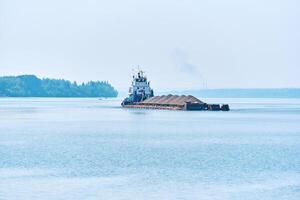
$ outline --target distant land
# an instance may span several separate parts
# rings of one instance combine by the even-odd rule
[[[0,97],[117,97],[118,93],[113,86],[106,81],[90,81],[86,83],[78,84],[77,83],[62,79],[53,79],[45,78],[41,79],[34,75],[22,75],[20,76],[4,76],[0,77]]]
[[[179,94],[192,95],[199,97],[210,98],[300,98],[300,88],[271,88],[257,89],[252,88],[248,89],[211,89],[191,90],[187,90],[179,92],[180,91],[171,91],[167,93],[175,94]]]

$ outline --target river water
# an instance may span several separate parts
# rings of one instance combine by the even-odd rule
[[[279,199],[300,200],[300,99],[203,99],[210,103],[229,103],[232,109],[230,112],[201,112],[125,109],[120,108],[120,99],[73,99],[39,98],[1,98],[0,103],[0,199],[65,199],[100,199],[119,200],[139,199],[194,200],[198,199],[229,200]]]

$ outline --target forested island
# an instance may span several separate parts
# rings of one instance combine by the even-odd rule
[[[77,83],[62,79],[53,79],[45,78],[41,79],[33,75],[22,75],[20,76],[6,76],[0,77],[0,97],[117,97],[118,93],[111,84],[106,81],[90,81],[86,83],[78,84]]]

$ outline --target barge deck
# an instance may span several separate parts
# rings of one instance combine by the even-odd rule
[[[124,104],[121,106],[128,108],[152,109],[176,110],[201,110],[206,111],[204,110],[211,111],[229,111],[229,105],[227,104],[220,105],[218,104],[208,104],[203,102],[195,97],[191,95],[186,96],[184,95],[179,96],[177,95],[173,95],[169,94],[171,95],[154,96],[146,99],[144,101],[136,102],[128,104]]]

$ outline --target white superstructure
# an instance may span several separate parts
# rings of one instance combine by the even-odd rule
[[[143,101],[144,100],[154,95],[153,91],[150,86],[150,82],[148,81],[144,71],[139,70],[136,74],[133,75],[133,79],[131,85],[129,89],[129,97],[128,97],[122,102],[125,104]]]
[[[131,86],[129,89],[129,96],[130,94],[144,96],[142,97],[147,98],[153,96],[153,91],[150,87],[150,83],[151,82],[147,81],[147,77],[145,76],[143,71],[138,71],[136,75],[133,75],[133,78]]]

